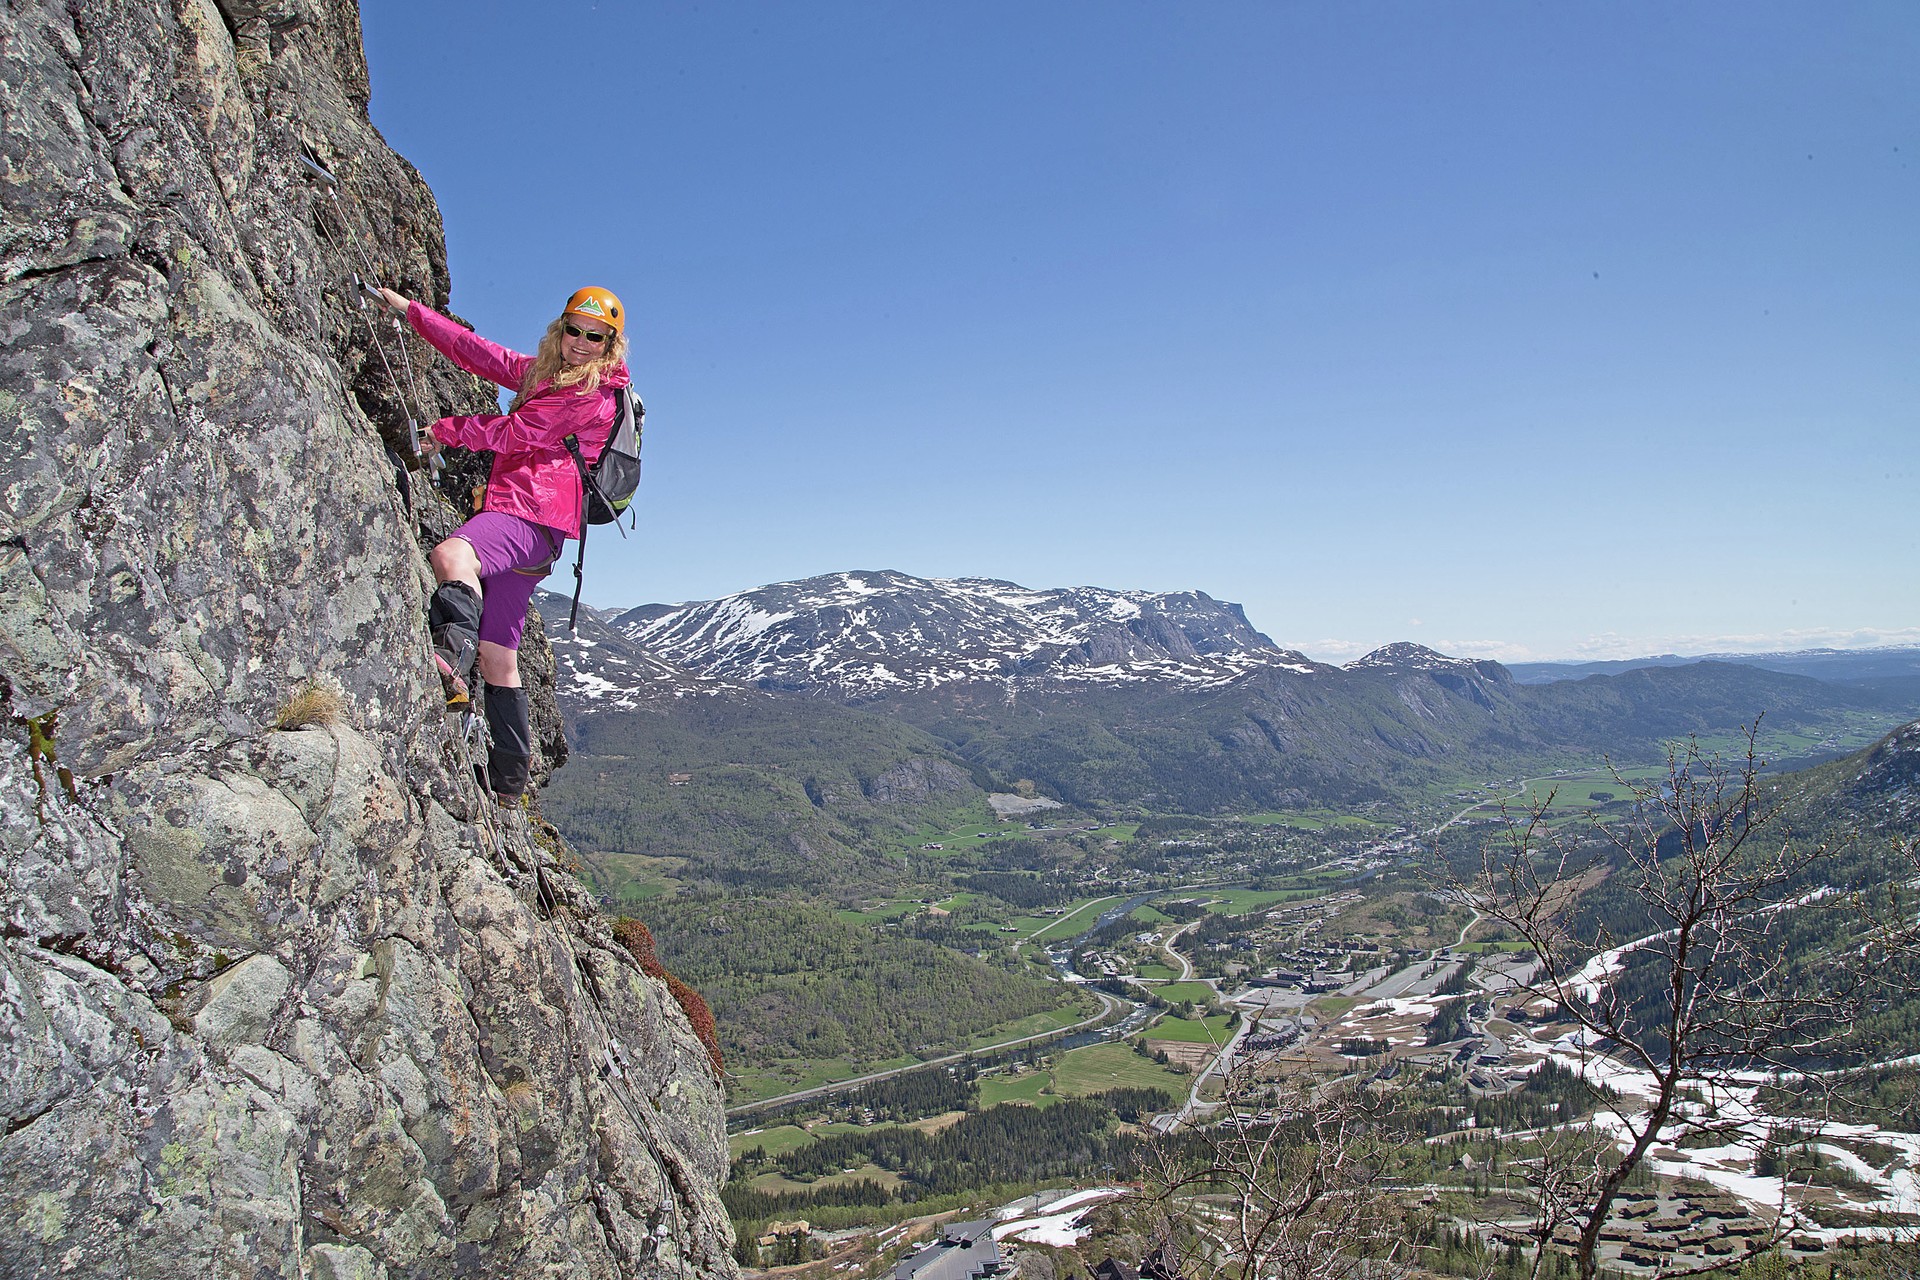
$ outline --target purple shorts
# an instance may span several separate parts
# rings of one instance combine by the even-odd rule
[[[478,639],[512,649],[518,648],[532,596],[562,551],[566,537],[559,531],[503,512],[479,512],[451,534],[469,543],[481,563],[482,611]]]

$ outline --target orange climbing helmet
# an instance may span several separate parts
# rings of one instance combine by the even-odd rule
[[[618,297],[608,290],[597,286],[588,286],[573,292],[562,313],[600,321],[609,326],[614,333],[621,333],[624,328],[624,309]]]

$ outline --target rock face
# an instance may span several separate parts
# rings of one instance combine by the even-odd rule
[[[20,0],[0,43],[0,860],[0,1273],[9,1276],[732,1276],[730,1230],[716,1194],[726,1166],[719,1083],[677,1003],[609,936],[544,822],[483,803],[430,675],[422,617],[429,579],[420,547],[455,517],[393,454],[418,422],[490,395],[414,347],[408,370],[387,373],[401,338],[375,334],[352,294],[356,272],[444,304],[445,257],[431,193],[369,126],[357,11],[348,0]]]

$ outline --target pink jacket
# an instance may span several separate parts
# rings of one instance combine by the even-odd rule
[[[607,374],[596,391],[582,395],[573,389],[550,390],[545,383],[514,413],[446,417],[432,424],[432,435],[442,443],[495,451],[483,509],[514,515],[556,530],[568,537],[577,537],[581,527],[582,488],[578,467],[562,441],[575,434],[587,463],[593,463],[603,449],[617,415],[614,393],[631,382],[624,362]],[[415,301],[407,310],[408,323],[429,343],[468,372],[516,392],[533,359],[487,340]]]

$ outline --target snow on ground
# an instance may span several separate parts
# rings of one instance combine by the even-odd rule
[[[1372,1001],[1351,1011],[1348,1018],[1369,1019],[1388,1016],[1430,1018],[1438,1011],[1438,1005],[1433,999],[1412,997],[1393,997]]]
[[[1010,793],[990,793],[988,797],[989,803],[995,814],[1001,817],[1015,817],[1041,811],[1063,807],[1061,802],[1045,797],[1026,797]]]
[[[1101,1187],[1075,1193],[1049,1204],[1045,1215],[1010,1218],[995,1224],[993,1234],[996,1241],[1021,1241],[1060,1247],[1076,1245],[1091,1229],[1077,1224],[1078,1220],[1097,1205],[1129,1193],[1127,1188]],[[1021,1201],[998,1211],[1002,1214],[1019,1214]]]
[[[1791,1127],[1814,1136],[1816,1148],[1879,1193],[1877,1200],[1856,1193],[1843,1199],[1855,1211],[1920,1214],[1920,1136],[1869,1125],[1845,1124],[1764,1111],[1756,1104],[1763,1075],[1749,1073],[1723,1081],[1694,1081],[1690,1087],[1708,1095],[1706,1103],[1681,1103],[1686,1114],[1736,1126],[1732,1141],[1718,1147],[1685,1149],[1674,1146],[1685,1131],[1683,1125],[1669,1125],[1660,1136],[1666,1145],[1647,1157],[1649,1170],[1666,1176],[1699,1178],[1753,1205],[1776,1210],[1782,1205],[1782,1181],[1753,1174],[1755,1155],[1768,1132],[1776,1126]],[[1554,1059],[1593,1082],[1606,1085],[1627,1098],[1650,1100],[1654,1092],[1653,1077],[1612,1057],[1584,1048],[1576,1031],[1549,1044],[1527,1039],[1524,1047]],[[1892,1167],[1882,1169],[1833,1144],[1850,1139],[1881,1144],[1900,1152]],[[1603,1109],[1596,1114],[1594,1124],[1612,1133],[1624,1151],[1627,1144],[1626,1120]],[[1807,1228],[1798,1232],[1832,1244],[1861,1234],[1854,1228]],[[1805,1203],[1805,1187],[1786,1188],[1790,1206]],[[1920,1238],[1920,1228],[1895,1229],[1907,1238]]]

